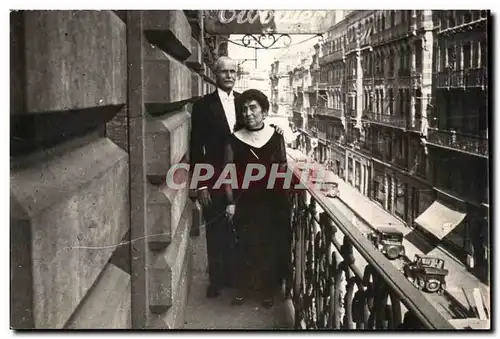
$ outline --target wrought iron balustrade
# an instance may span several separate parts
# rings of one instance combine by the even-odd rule
[[[292,300],[295,329],[363,329],[367,330],[412,329],[436,329],[449,330],[454,328],[403,275],[382,253],[377,250],[364,234],[325,197],[312,186],[306,190],[295,189],[291,197],[292,243],[291,250],[290,271],[286,286],[287,296]],[[294,169],[296,181],[301,174],[298,169]],[[308,184],[302,179],[303,186]]]
[[[370,77],[367,77],[363,79],[363,86],[369,87],[372,88],[374,87],[374,79]]]
[[[449,86],[450,81],[449,76],[449,72],[438,72],[436,76],[436,86],[439,88],[448,88]]]
[[[340,118],[342,117],[342,110],[340,109],[334,109],[334,108],[329,110],[329,115],[331,115],[335,117]]]
[[[392,164],[403,169],[407,169],[408,166],[407,163],[406,159],[399,157],[394,157],[392,161]]]
[[[460,87],[464,87],[465,85],[465,74],[463,70],[455,70],[457,71],[453,71],[450,73],[450,77],[449,86],[455,88]]]
[[[390,115],[378,113],[369,112],[364,114],[366,117],[366,119],[372,121],[383,124],[401,128],[406,128],[407,124],[407,120],[406,117],[404,117],[396,115]]]
[[[484,68],[477,68],[475,69],[468,69],[466,72],[466,86],[469,87],[482,87],[487,86],[487,70]]]
[[[318,85],[318,90],[324,91],[327,90],[328,84],[329,83],[320,81]]]
[[[428,134],[427,138],[428,142],[437,145],[441,145],[458,150],[476,154],[482,156],[488,156],[488,139],[478,136],[462,134],[462,133],[443,130],[428,127]]]

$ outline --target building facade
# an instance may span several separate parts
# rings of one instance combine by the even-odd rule
[[[487,11],[370,10],[351,12],[341,21],[331,27],[306,63],[302,59],[290,75],[294,96],[293,123],[302,128],[301,147],[318,161],[323,163],[343,179],[410,227],[419,229],[438,245],[445,246],[472,269],[478,266],[486,267],[488,256],[488,203],[487,68]],[[310,86],[305,90],[304,84],[309,78]]]
[[[489,197],[488,168],[489,164],[488,145],[488,12],[477,10],[458,10],[456,11],[433,11],[433,19],[436,30],[434,40],[432,101],[431,114],[428,124],[427,145],[429,156],[430,173],[437,199],[459,213],[462,222],[442,239],[455,253],[464,253],[468,266],[480,269],[488,267],[489,249]]]
[[[289,76],[290,66],[283,60],[276,60],[271,66],[271,70],[269,75],[271,80],[271,112],[275,114],[288,115],[292,112],[292,103],[293,105],[292,92],[290,86]]]

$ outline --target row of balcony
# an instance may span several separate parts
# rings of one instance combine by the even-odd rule
[[[437,88],[461,88],[484,87],[488,85],[488,73],[486,68],[474,68],[476,69],[457,70],[440,72],[435,75],[435,81]]]
[[[408,127],[408,122],[406,116],[386,115],[388,114],[375,113],[371,112],[369,113],[364,113],[363,116],[366,120],[375,122],[394,127],[405,129]]]
[[[342,109],[338,109],[326,107],[317,107],[316,110],[316,114],[320,114],[329,116],[333,116],[339,118],[343,117],[342,116]]]
[[[296,329],[363,329],[367,330],[410,329],[434,329],[449,330],[454,328],[415,287],[373,246],[362,232],[323,195],[303,179],[299,168],[292,165],[296,180],[302,183],[307,190],[294,190],[291,199],[291,210],[292,250],[290,275],[286,285],[286,295],[291,299],[293,307],[292,312]]]
[[[448,147],[457,150],[485,157],[488,157],[488,138],[484,137],[463,134],[453,131],[441,130],[429,127],[427,139],[428,143],[440,146]]]

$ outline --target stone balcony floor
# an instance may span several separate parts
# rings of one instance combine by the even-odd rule
[[[252,330],[289,329],[291,321],[286,317],[286,313],[285,303],[283,298],[277,298],[274,307],[270,309],[266,309],[261,306],[259,300],[247,300],[244,305],[236,306],[232,306],[231,301],[235,290],[224,289],[221,294],[216,298],[210,299],[206,298],[206,290],[208,283],[207,263],[205,229],[202,225],[199,236],[191,237],[193,245],[193,270],[186,311],[184,329],[189,329],[241,330],[246,329]]]

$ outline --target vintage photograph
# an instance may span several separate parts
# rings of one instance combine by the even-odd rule
[[[216,10],[11,10],[10,16],[10,329],[253,330],[484,331],[492,329],[490,234],[490,151],[488,134],[491,106],[488,93],[492,22],[490,10]]]

